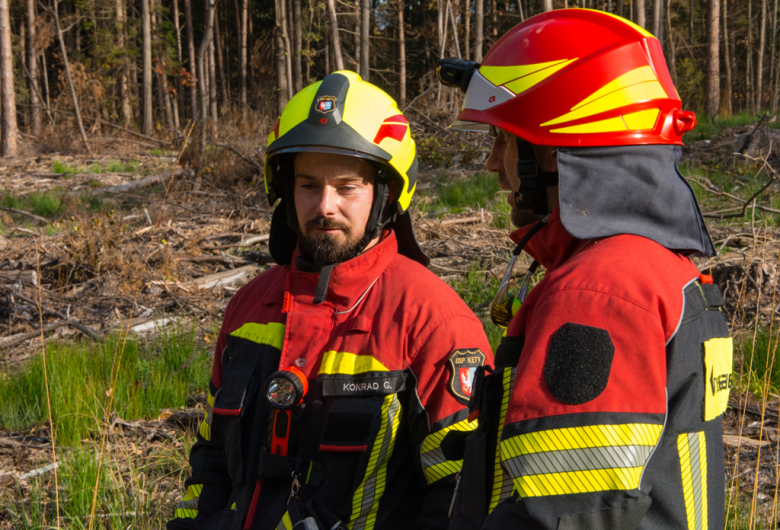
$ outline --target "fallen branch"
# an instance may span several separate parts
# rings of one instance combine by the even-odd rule
[[[117,129],[142,138],[162,144],[167,145],[171,145],[170,141],[163,140],[148,136],[142,134],[98,118],[97,121],[104,124]]]
[[[48,472],[59,468],[59,461],[34,470],[32,470],[19,476],[18,479],[23,480],[37,476],[42,475]]]
[[[249,238],[237,244],[215,246],[211,247],[206,246],[202,247],[205,250],[220,250],[234,248],[240,248],[253,246],[257,243],[268,240],[270,236],[268,233],[263,235],[257,236]]]
[[[0,206],[0,210],[5,211],[16,214],[25,216],[34,220],[48,224],[49,220],[43,217],[18,209]]]
[[[464,224],[478,222],[482,222],[485,218],[482,216],[474,216],[472,217],[449,219],[443,221],[439,224],[442,226],[457,224]]]
[[[210,289],[218,285],[227,286],[242,280],[247,277],[250,273],[258,270],[258,266],[253,264],[235,269],[205,276],[192,280],[184,282],[158,281],[157,280],[149,282],[152,285],[159,285],[165,287],[176,287],[187,291],[193,287],[199,289]]]
[[[193,257],[189,256],[175,256],[175,261],[180,262],[207,263],[241,264],[242,263],[246,264],[253,263],[252,261],[238,257],[226,255],[212,255],[210,256],[197,256]]]
[[[75,321],[69,320],[61,320],[54,323],[43,327],[43,328],[30,332],[23,333],[11,336],[4,339],[0,339],[0,349],[6,348],[41,336],[42,333],[50,332],[67,325],[73,325]]]
[[[37,287],[38,285],[38,273],[34,270],[24,270],[20,271],[16,270],[10,271],[0,270],[0,283],[11,284],[21,283],[25,285],[31,285]]]
[[[166,173],[145,178],[140,180],[106,188],[94,190],[93,194],[100,193],[122,193],[158,184],[163,186],[167,186],[171,179],[178,175],[183,176],[190,175],[192,172],[188,169],[180,169],[172,173]]]
[[[89,337],[96,340],[101,340],[100,336],[98,333],[74,319],[70,319],[65,315],[57,311],[55,311],[45,306],[41,302],[40,306],[44,313],[60,318],[60,319],[69,321],[69,325],[74,327]],[[27,297],[13,290],[12,295],[38,308],[38,302]],[[4,287],[7,290],[11,291],[11,289],[0,284],[0,287]]]

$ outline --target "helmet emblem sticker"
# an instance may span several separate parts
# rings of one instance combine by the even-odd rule
[[[449,362],[451,367],[451,372],[449,384],[450,390],[457,400],[464,404],[468,403],[472,394],[475,375],[478,367],[484,365],[487,356],[477,348],[473,349],[458,349],[452,352],[449,358]]]
[[[336,107],[337,98],[334,96],[322,96],[316,99],[315,109],[321,113],[328,113],[334,111]]]

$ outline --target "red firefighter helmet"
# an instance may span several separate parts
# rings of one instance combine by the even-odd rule
[[[537,15],[514,27],[495,44],[469,82],[463,108],[452,128],[486,130],[491,125],[508,131],[534,144],[568,147],[668,144],[682,145],[682,135],[696,126],[694,113],[681,110],[681,101],[672,83],[659,41],[644,29],[622,18],[600,11],[581,9],[564,9]]]

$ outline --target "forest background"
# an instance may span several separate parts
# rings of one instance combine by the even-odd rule
[[[216,133],[220,119],[273,120],[296,91],[336,69],[353,69],[394,96],[403,110],[410,100],[435,89],[438,104],[461,97],[450,90],[439,94],[434,68],[439,57],[456,56],[479,62],[492,44],[511,27],[542,11],[567,7],[601,9],[629,19],[658,36],[684,107],[716,118],[732,114],[777,108],[780,82],[777,0],[326,0],[0,0],[0,80],[2,99],[0,156],[16,154],[19,130],[41,142],[46,129],[78,130],[84,150],[90,150],[87,134],[107,127],[131,129],[143,135],[181,136],[188,123],[205,123],[203,136]]]

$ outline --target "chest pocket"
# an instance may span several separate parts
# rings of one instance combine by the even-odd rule
[[[349,520],[354,523],[365,517],[377,506],[383,490],[387,463],[392,454],[401,418],[401,408],[397,393],[404,390],[406,374],[400,371],[383,371],[357,374],[322,374],[318,376],[318,386],[321,384],[324,421],[319,440],[319,455],[324,471],[324,480],[315,493],[318,502],[328,507],[343,520]],[[345,491],[355,492],[353,496],[344,495]]]

